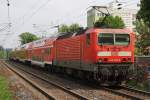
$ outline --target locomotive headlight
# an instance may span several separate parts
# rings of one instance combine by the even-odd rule
[[[101,63],[103,61],[102,58],[99,58],[98,62]]]
[[[128,58],[128,61],[131,62],[131,58]]]

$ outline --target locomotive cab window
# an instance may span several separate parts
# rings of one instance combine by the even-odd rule
[[[123,33],[119,34],[107,33],[100,33],[98,36],[98,44],[101,45],[129,45],[130,41],[130,35],[128,34],[121,34]]]
[[[109,33],[100,33],[98,36],[98,44],[101,45],[113,45],[114,43],[114,38],[113,34]]]
[[[130,38],[129,34],[115,34],[115,45],[128,45],[130,42]]]
[[[89,33],[87,34],[86,35],[86,43],[88,47],[90,44],[90,33]]]

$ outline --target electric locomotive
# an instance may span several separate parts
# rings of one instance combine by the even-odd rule
[[[94,79],[100,82],[100,83],[112,85],[115,84],[119,84],[127,78],[129,70],[133,68],[132,67],[134,62],[134,33],[131,31],[127,29],[103,29],[94,28],[87,30],[84,34],[70,37],[70,38],[56,40],[54,44],[55,52],[54,61],[54,65],[58,66],[62,66],[66,71],[67,73],[76,75],[77,76],[81,77],[85,77],[88,79]]]

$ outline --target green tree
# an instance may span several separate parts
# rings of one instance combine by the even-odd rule
[[[73,24],[69,26],[69,32],[77,32],[78,31],[80,27],[79,24]]]
[[[149,45],[150,47],[150,8],[149,3],[150,5],[150,0],[140,0],[141,4],[140,5],[140,9],[137,15],[136,28],[137,32],[139,33],[138,38],[138,40],[136,44],[140,51],[142,55],[144,55],[142,54],[146,55],[148,54],[147,50],[146,50]]]
[[[64,24],[59,27],[59,32],[63,32],[61,33],[66,32],[77,32],[82,30],[84,28],[79,25],[80,24],[75,23],[73,24],[72,24],[69,26],[68,26]]]
[[[67,25],[63,24],[60,26],[58,31],[63,33],[64,32],[69,32],[69,27]]]
[[[150,5],[150,0],[140,0],[141,3],[139,13],[138,11],[137,18],[139,19],[143,19],[144,23],[148,25],[149,28],[150,26],[150,8],[149,3]]]
[[[0,59],[3,59],[5,56],[5,51],[3,47],[1,45],[0,48]]]
[[[106,16],[104,20],[104,17],[100,17],[98,21],[96,23],[95,21],[94,27],[100,27],[113,28],[124,28],[125,26],[125,25],[121,17],[117,16],[113,17],[114,16],[107,16],[107,18]]]
[[[150,28],[145,24],[143,20],[136,20],[135,25],[137,27],[135,27],[138,34],[137,33],[136,39],[137,37],[136,46],[138,48],[137,52],[138,50],[138,54],[143,55],[148,55],[146,54],[147,52],[146,48],[149,46],[150,46]]]
[[[22,45],[28,43],[39,39],[37,36],[31,33],[27,32],[26,32],[24,33],[23,33],[19,36],[21,40],[20,40]]]
[[[4,57],[4,53],[3,50],[0,50],[0,59]]]

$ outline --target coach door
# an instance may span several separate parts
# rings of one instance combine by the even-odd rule
[[[86,33],[85,43],[84,50],[85,48],[84,53],[84,58],[86,62],[89,62],[90,57],[91,53],[90,51],[91,49],[90,50],[91,44],[91,34],[90,33]]]
[[[32,49],[31,49],[29,50],[28,51],[28,58],[26,59],[31,60],[32,60]]]

